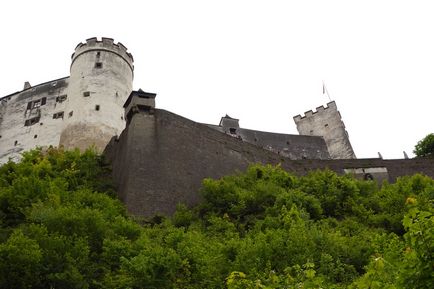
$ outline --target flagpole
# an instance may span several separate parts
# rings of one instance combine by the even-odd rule
[[[329,102],[331,102],[331,99],[328,91],[325,85],[324,80],[323,82],[323,95],[326,94],[329,99]]]

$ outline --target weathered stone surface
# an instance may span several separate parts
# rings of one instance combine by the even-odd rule
[[[340,114],[334,101],[328,103],[325,109],[323,106],[317,107],[316,111],[307,111],[304,116],[297,115],[293,118],[297,126],[297,129],[301,135],[305,135],[320,136],[324,138],[328,148],[329,153],[332,159],[345,159],[356,158],[355,154],[350,143],[349,138]]]
[[[298,175],[303,175],[312,170],[328,168],[344,175],[345,170],[359,169],[365,169],[380,181],[384,180],[393,181],[400,176],[413,174],[419,172],[434,177],[434,165],[432,160],[423,159],[390,160],[374,159],[322,160],[292,160],[213,129],[204,124],[200,124],[163,110],[156,109],[152,114],[147,112],[139,111],[132,116],[129,124],[118,139],[114,138],[106,148],[105,154],[113,167],[113,175],[118,188],[119,195],[131,214],[141,216],[151,216],[155,214],[171,215],[179,202],[189,205],[197,204],[200,200],[199,190],[203,179],[208,177],[219,178],[225,175],[232,174],[239,170],[245,170],[249,164],[255,163],[272,164],[279,164],[288,171]],[[378,168],[385,168],[386,173],[378,171]]]
[[[7,162],[9,158],[15,161],[19,160],[21,152],[29,150],[38,146],[58,146],[60,136],[63,126],[63,117],[54,118],[54,114],[64,112],[68,102],[67,93],[69,78],[60,79],[41,84],[7,96],[0,99],[0,164]],[[59,101],[59,96],[66,96],[65,100]]]

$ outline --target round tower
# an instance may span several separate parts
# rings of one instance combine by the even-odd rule
[[[83,150],[93,145],[101,152],[113,136],[120,134],[125,127],[123,104],[132,90],[133,72],[133,58],[124,45],[120,43],[115,44],[111,38],[102,38],[102,42],[94,38],[89,38],[84,44],[79,42],[71,58],[70,77],[68,91],[68,99],[67,110],[64,115],[64,126],[60,138],[60,144],[67,149],[78,148]]]

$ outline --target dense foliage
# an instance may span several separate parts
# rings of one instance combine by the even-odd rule
[[[205,179],[202,190],[203,203],[191,210],[181,205],[171,219],[156,216],[152,220],[138,222],[128,217],[123,206],[114,196],[107,167],[102,158],[90,151],[84,153],[49,150],[48,152],[34,151],[25,154],[21,164],[9,163],[0,167],[0,288],[434,288],[434,217],[433,212],[434,180],[421,175],[401,178],[394,184],[385,184],[380,188],[372,181],[360,181],[328,171],[313,172],[304,177],[294,177],[278,167],[254,165],[245,172],[217,180]]]
[[[429,157],[434,158],[434,134],[432,133],[431,133],[417,143],[414,150],[415,155],[419,157]]]

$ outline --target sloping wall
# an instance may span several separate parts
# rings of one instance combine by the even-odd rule
[[[156,214],[171,215],[179,202],[189,205],[197,204],[200,200],[199,190],[203,179],[207,177],[218,178],[228,174],[232,174],[238,170],[245,170],[250,163],[267,163],[276,164],[280,163],[283,168],[298,175],[302,175],[313,169],[329,168],[339,173],[344,173],[344,169],[381,168],[387,171],[389,181],[393,181],[399,176],[422,172],[434,178],[434,164],[432,160],[423,159],[397,160],[366,159],[358,160],[292,160],[225,134],[213,129],[164,110],[157,110],[149,112],[139,111],[132,116],[126,128],[118,139],[112,139],[105,151],[108,160],[112,162],[114,179],[118,187],[119,196],[131,214],[141,216],[152,216]]]
[[[267,132],[240,128],[232,129],[228,127],[206,124],[207,126],[230,135],[233,137],[239,138],[243,141],[260,147],[291,159],[331,159],[325,142],[323,138],[319,136],[299,135],[295,135]]]

